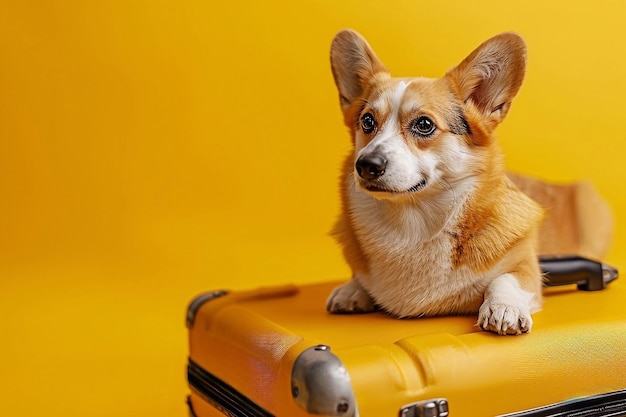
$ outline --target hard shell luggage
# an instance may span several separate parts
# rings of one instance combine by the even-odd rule
[[[188,380],[191,392],[188,400],[191,416],[272,416],[287,417],[310,416],[412,417],[561,416],[626,416],[626,285],[618,281],[599,291],[584,291],[571,286],[547,288],[543,310],[535,314],[532,333],[519,336],[500,336],[481,331],[475,326],[476,316],[396,319],[382,312],[358,315],[330,315],[325,310],[325,299],[338,282],[299,286],[286,286],[238,292],[218,291],[199,295],[189,306],[187,320],[190,337]]]

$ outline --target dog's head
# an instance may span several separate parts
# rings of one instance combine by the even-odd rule
[[[449,188],[460,182],[494,170],[496,165],[502,171],[499,154],[492,135],[493,130],[505,117],[523,81],[526,61],[525,42],[516,34],[506,33],[493,37],[482,44],[458,65],[440,78],[394,78],[378,58],[364,38],[354,31],[346,30],[336,35],[331,48],[331,60],[333,76],[338,89],[345,123],[351,130],[354,147],[354,181],[363,190],[380,199],[400,199],[436,191],[440,187]]]

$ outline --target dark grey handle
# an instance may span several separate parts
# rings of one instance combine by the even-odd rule
[[[618,272],[616,268],[581,256],[573,255],[567,255],[565,256],[547,256],[539,257],[540,268],[547,278],[546,285],[551,286],[574,284],[578,284],[578,289],[588,291],[594,291],[604,289],[607,285],[618,277]]]

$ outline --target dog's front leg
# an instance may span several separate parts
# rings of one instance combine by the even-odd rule
[[[375,311],[376,308],[373,300],[367,292],[358,281],[357,276],[350,281],[334,289],[327,301],[327,309],[330,313],[339,314],[364,313]]]
[[[484,330],[494,332],[502,335],[527,333],[531,330],[532,324],[531,312],[536,304],[535,295],[522,289],[517,278],[512,274],[507,273],[500,276],[493,280],[488,286],[485,292],[484,301],[479,310],[478,322],[476,323]]]

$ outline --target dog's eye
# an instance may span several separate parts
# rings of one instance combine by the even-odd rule
[[[365,113],[361,118],[361,127],[364,133],[369,134],[373,132],[376,127],[376,122],[372,114],[370,113]]]
[[[435,124],[429,117],[425,116],[421,116],[411,122],[409,128],[410,132],[415,136],[423,137],[427,137],[433,134],[436,128]]]

